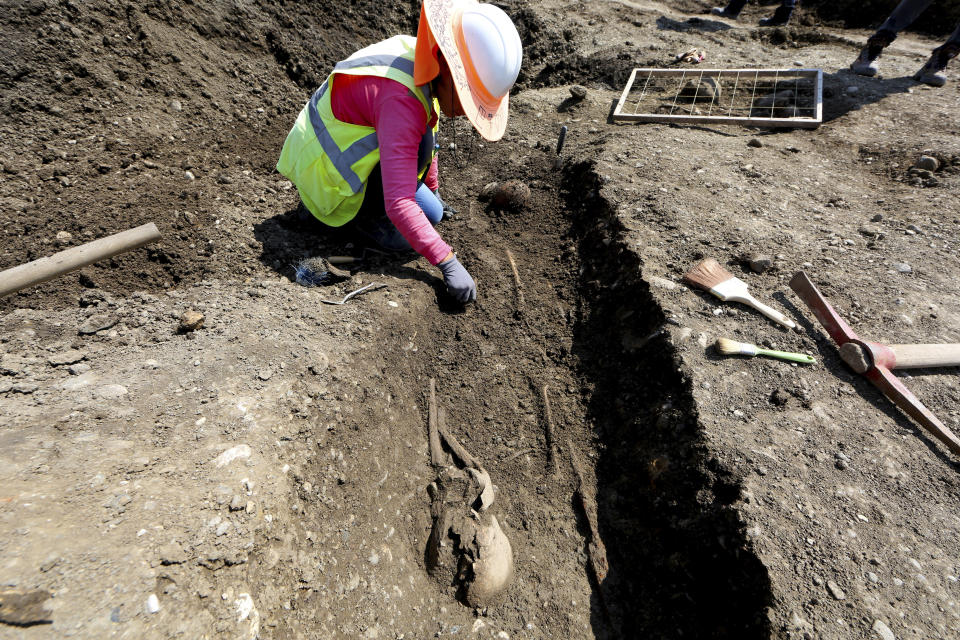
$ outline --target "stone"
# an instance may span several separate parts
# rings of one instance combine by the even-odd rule
[[[747,145],[750,147],[757,148],[761,148],[763,145],[761,141],[757,138],[752,138],[748,141]]]
[[[73,364],[68,367],[69,373],[72,375],[81,375],[90,371],[92,367],[88,364],[84,363],[76,363],[78,364]]]
[[[877,227],[870,225],[862,225],[858,230],[860,234],[869,237],[875,238],[879,238],[883,236],[882,231]]]
[[[771,268],[773,264],[773,259],[770,255],[761,254],[753,256],[749,259],[749,265],[752,271],[756,273],[763,273]]]
[[[205,317],[202,313],[192,310],[187,310],[180,317],[177,331],[180,333],[188,333],[199,329],[203,327],[205,321]]]
[[[56,234],[55,239],[57,243],[61,245],[65,245],[71,242],[73,238],[72,234],[66,231],[61,231]]]
[[[252,452],[251,448],[245,444],[241,444],[228,449],[221,453],[218,457],[214,459],[214,462],[217,467],[223,467],[236,460],[244,460],[249,458]]]
[[[113,327],[118,321],[117,317],[107,314],[93,314],[82,323],[78,329],[78,333],[82,335],[87,335],[94,334],[102,330]]]
[[[187,561],[188,557],[181,545],[175,542],[171,542],[162,546],[158,550],[158,555],[161,565],[167,565],[181,564]]]
[[[873,623],[872,630],[883,640],[896,640],[895,636],[886,623],[878,619]]]
[[[86,357],[86,353],[79,350],[69,350],[51,355],[47,359],[48,363],[54,366],[59,366],[77,363]]]
[[[892,265],[893,269],[899,273],[912,273],[912,267],[906,263],[902,262],[900,263],[895,263]]]
[[[586,98],[587,93],[587,89],[580,85],[575,85],[571,87],[570,86],[569,90],[571,97],[576,100],[582,100]]]
[[[917,169],[925,170],[930,172],[937,171],[940,166],[939,161],[935,157],[927,155],[921,155],[916,165]]]
[[[860,90],[858,86],[854,85],[852,85],[847,87],[845,91],[849,95],[854,95],[858,94]]]
[[[109,384],[98,388],[96,392],[99,397],[106,399],[114,399],[122,397],[128,393],[128,389],[122,385],[116,384]]]
[[[20,382],[22,383],[16,383],[12,385],[11,390],[14,392],[24,394],[31,394],[35,392],[39,387],[39,385],[32,383]]]
[[[827,581],[827,587],[833,597],[837,600],[842,600],[846,599],[846,594],[834,581],[830,580],[831,581]]]
[[[160,604],[158,598],[155,594],[150,594],[145,604],[145,609],[148,614],[154,614],[160,611]]]

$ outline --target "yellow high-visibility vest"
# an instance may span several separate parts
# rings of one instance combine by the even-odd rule
[[[413,80],[415,37],[398,35],[360,50],[335,66],[333,72],[311,98],[300,113],[284,144],[276,169],[294,183],[306,208],[323,223],[335,227],[343,225],[355,217],[363,201],[369,176],[381,159],[376,132],[373,127],[342,122],[335,118],[331,104],[333,76],[338,73],[390,78],[403,84],[423,105],[428,129],[421,142],[418,155],[418,178],[422,179],[429,168],[435,153],[436,124],[431,130],[429,123],[433,113],[439,113],[439,107],[428,86],[417,87]]]

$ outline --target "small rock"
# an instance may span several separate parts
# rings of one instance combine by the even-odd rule
[[[105,385],[96,390],[97,395],[105,399],[114,399],[119,398],[127,394],[128,390],[125,386],[117,384],[108,384],[110,385]]]
[[[757,138],[752,138],[748,141],[747,145],[750,147],[757,148],[761,148],[763,145],[761,141]]]
[[[182,103],[178,100],[172,100],[170,103],[170,107],[173,111],[177,112],[181,112],[182,110]]]
[[[880,229],[874,226],[868,225],[862,225],[858,230],[860,234],[868,237],[872,237],[877,238],[883,235]]]
[[[935,157],[927,155],[921,155],[916,165],[917,168],[931,172],[939,170],[939,161]]]
[[[32,383],[28,383],[23,382],[19,383],[12,384],[11,390],[14,392],[24,394],[31,394],[35,392],[39,387],[39,385]]]
[[[858,94],[860,90],[858,86],[854,85],[851,85],[846,88],[845,92],[849,95],[854,95]]]
[[[872,629],[880,636],[881,640],[896,640],[895,636],[888,626],[881,620],[877,619],[873,624]]]
[[[190,181],[194,181],[197,177],[190,171],[188,170],[184,172],[184,178]]]
[[[82,360],[86,357],[86,353],[79,350],[67,350],[69,351],[62,352],[49,356],[47,360],[52,366],[59,366],[76,363]]]
[[[258,378],[262,381],[268,381],[272,377],[273,373],[270,369],[263,369],[258,374]]]
[[[177,333],[187,333],[203,328],[205,317],[202,313],[192,310],[188,310],[183,313],[180,318]]]
[[[78,333],[82,335],[87,335],[94,334],[102,330],[110,328],[114,326],[118,321],[117,317],[106,314],[94,314],[85,320],[78,329]]]
[[[171,542],[161,547],[158,551],[159,558],[162,565],[168,565],[181,564],[187,561],[187,555],[181,545],[175,542]]]
[[[68,366],[68,368],[70,375],[81,375],[90,371],[92,367],[88,364],[84,363],[79,363]]]
[[[230,511],[239,511],[245,508],[245,503],[240,495],[234,495],[229,506]]]
[[[569,91],[572,98],[578,100],[582,100],[586,98],[587,93],[587,89],[580,85],[575,85],[571,87],[570,86]]]
[[[892,266],[894,270],[900,273],[912,273],[912,268],[909,264],[901,262],[902,263],[894,263]]]
[[[760,254],[762,255],[756,255],[750,258],[749,263],[750,268],[756,273],[762,273],[770,269],[773,264],[773,258],[768,255]]]
[[[147,613],[152,614],[159,612],[160,608],[160,604],[158,598],[155,594],[151,594],[147,599],[145,607]]]
[[[241,444],[228,449],[220,454],[214,461],[217,467],[223,467],[238,459],[247,459],[251,456],[252,450],[247,444]]]
[[[877,213],[871,218],[871,222],[879,222],[883,220],[883,215],[879,213]]]
[[[879,579],[878,575],[877,574],[872,572],[868,572],[867,575],[868,580],[873,583],[878,583]]]
[[[230,529],[232,525],[231,525],[230,521],[222,521],[218,526],[215,533],[219,537],[227,534]]]
[[[73,238],[72,234],[66,231],[61,231],[56,234],[55,241],[56,239],[57,244],[65,245],[71,242]]]
[[[827,581],[827,587],[833,597],[837,600],[842,600],[846,599],[846,595],[844,592],[834,581],[830,580],[831,581]]]

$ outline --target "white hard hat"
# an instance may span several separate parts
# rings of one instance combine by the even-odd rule
[[[422,47],[421,38],[433,38],[447,61],[459,99],[467,117],[482,136],[489,140],[499,140],[505,130],[508,113],[508,95],[517,78],[522,60],[522,44],[517,30],[509,16],[500,7],[471,0],[424,0],[422,12],[429,26],[430,34],[422,34],[423,18],[418,33],[418,53],[433,47]]]

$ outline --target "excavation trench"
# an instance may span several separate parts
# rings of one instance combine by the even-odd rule
[[[463,144],[465,159],[447,193],[472,211],[446,223],[467,250],[460,254],[481,285],[482,300],[466,311],[450,307],[442,293],[418,306],[412,316],[375,327],[370,360],[382,362],[380,371],[360,394],[364,401],[346,423],[316,439],[322,450],[300,479],[334,487],[328,497],[347,500],[347,507],[318,504],[303,515],[305,528],[329,529],[332,514],[374,508],[337,490],[351,479],[331,481],[329,448],[379,460],[369,476],[384,474],[383,459],[390,478],[405,477],[411,492],[403,506],[409,554],[424,575],[424,558],[431,525],[426,487],[433,478],[426,453],[428,380],[436,379],[438,403],[447,411],[447,424],[467,450],[483,462],[499,489],[494,509],[512,543],[518,577],[501,604],[483,613],[507,628],[534,617],[545,637],[767,637],[770,631],[765,608],[771,604],[767,572],[745,541],[736,508],[741,486],[707,449],[682,367],[664,329],[665,319],[642,278],[642,267],[609,203],[603,199],[600,181],[589,163],[568,163],[562,171],[544,172],[540,157],[525,160],[517,170],[533,187],[529,203],[518,211],[500,211],[475,197],[498,162]],[[606,549],[609,570],[599,583],[592,575],[591,528],[580,500],[570,453],[581,462],[587,494],[595,494],[601,543]],[[432,598],[457,597],[455,585],[435,583]],[[545,393],[551,405],[555,438],[547,439]],[[408,398],[407,410],[396,408],[396,398]],[[325,608],[322,598],[299,606]]]

